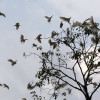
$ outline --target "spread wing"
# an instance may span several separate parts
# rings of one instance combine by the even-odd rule
[[[39,34],[36,38],[37,39],[40,44],[41,42],[41,36],[43,35]]]
[[[4,88],[10,89],[9,88],[9,86],[5,84],[3,84]]]
[[[51,17],[45,16],[45,17],[49,23],[50,21],[51,23],[51,18],[54,16],[52,15]]]
[[[25,38],[24,37],[21,33],[20,39],[21,41]]]
[[[70,18],[72,17],[68,18],[64,17],[60,17],[60,19],[69,23],[70,22]]]
[[[50,19],[50,17],[46,16],[45,17],[46,19]]]
[[[13,63],[13,60],[12,59],[8,59],[9,62]]]
[[[60,17],[60,19],[63,19],[61,20],[66,21],[66,18],[64,17]]]
[[[5,14],[0,12],[0,16],[6,17]]]
[[[20,25],[21,24],[17,23],[13,26],[16,26],[16,30],[18,30],[18,29]]]

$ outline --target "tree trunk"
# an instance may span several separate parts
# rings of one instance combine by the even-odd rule
[[[92,100],[91,97],[87,96],[86,97],[85,96],[86,100]]]

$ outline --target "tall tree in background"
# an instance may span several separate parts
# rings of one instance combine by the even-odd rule
[[[39,80],[39,81],[33,84],[34,83],[29,83],[27,87],[28,89],[32,90],[32,89],[37,87],[42,88],[42,86],[48,83],[48,84],[52,84],[53,89],[52,96],[55,99],[57,99],[60,94],[63,96],[65,96],[64,100],[66,100],[66,94],[71,94],[74,88],[75,89],[79,91],[84,95],[85,99],[86,100],[92,100],[92,98],[96,91],[99,89],[100,85],[99,81],[94,78],[99,77],[100,72],[99,67],[100,69],[100,32],[99,34],[100,29],[98,28],[99,24],[95,22],[94,23],[93,17],[87,19],[83,22],[82,23],[77,21],[71,24],[70,20],[71,18],[60,17],[61,20],[60,27],[62,30],[62,32],[60,32],[52,31],[51,36],[52,37],[42,38],[41,34],[38,35],[36,39],[39,41],[43,41],[41,40],[43,39],[47,39],[48,43],[48,46],[50,46],[50,49],[47,51],[43,51],[43,47],[40,47],[40,50],[34,43],[33,47],[36,47],[38,48],[36,49],[41,51],[41,53],[39,54],[33,53],[36,55],[40,58],[41,62],[41,67],[39,71],[36,75],[36,76]],[[67,24],[68,22],[68,28],[66,29],[63,28],[63,22],[64,20]],[[67,91],[61,93],[62,89],[64,89]],[[35,97],[35,90],[34,92],[30,92],[33,93]]]

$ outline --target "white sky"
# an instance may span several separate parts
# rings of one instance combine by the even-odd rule
[[[34,49],[30,48],[33,46],[30,44],[34,43],[34,38],[39,34],[47,35],[51,33],[52,30],[56,30],[60,31],[59,26],[60,21],[59,16],[72,17],[71,21],[77,20],[82,21],[83,21],[87,18],[94,16],[94,19],[98,22],[100,22],[100,13],[98,12],[100,8],[100,0],[0,0],[0,12],[5,13],[6,17],[7,18],[0,16],[0,82],[8,84],[10,88],[9,92],[7,89],[3,88],[3,90],[0,86],[0,100],[21,100],[21,98],[25,97],[29,100],[31,100],[31,95],[29,95],[29,91],[26,89],[27,83],[34,79],[34,76],[36,72],[39,68],[38,62],[38,58],[33,56],[29,57],[25,59],[23,57],[23,52],[29,53],[33,51],[34,53]],[[20,41],[20,35],[23,34],[28,40],[25,44],[21,44]],[[18,60],[18,62],[13,68],[7,60],[10,59]],[[54,15],[52,21],[49,25],[47,21],[47,20],[43,17],[47,15],[48,16]],[[20,30],[16,30],[14,26],[16,22],[19,22],[21,25],[19,29]],[[77,100],[81,98],[81,100],[85,99],[81,97],[79,93],[78,92],[76,96],[75,97]],[[69,99],[70,100],[71,96]],[[97,98],[99,97],[94,97]]]

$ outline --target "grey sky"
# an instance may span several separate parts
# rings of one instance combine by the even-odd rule
[[[94,16],[94,19],[99,22],[100,20],[100,15],[99,11],[100,7],[100,1],[98,0],[0,0],[0,12],[5,13],[6,17],[7,18],[0,16],[0,83],[5,83],[9,85],[10,89],[9,92],[7,89],[3,88],[0,87],[0,100],[21,100],[21,98],[25,97],[29,100],[31,100],[31,95],[29,95],[29,91],[26,89],[27,83],[34,79],[34,76],[36,72],[39,68],[38,59],[36,56],[32,55],[32,56],[27,58],[23,58],[23,52],[26,52],[28,55],[30,52],[34,52],[37,50],[33,49],[31,44],[34,43],[34,38],[39,34],[47,35],[51,33],[52,30],[56,30],[59,31],[59,25],[60,21],[59,16],[72,17],[71,21],[76,20],[82,21],[87,18]],[[20,41],[20,35],[23,34],[28,40],[25,44],[21,44]],[[7,60],[10,59],[18,60],[18,62],[13,68]],[[51,23],[49,24],[45,18],[44,17],[45,15],[49,16],[53,15],[53,18]],[[21,25],[18,31],[14,26],[16,22],[19,22]],[[78,94],[75,97],[79,99],[81,98],[80,94],[76,93]],[[71,98],[70,96],[69,99]]]

